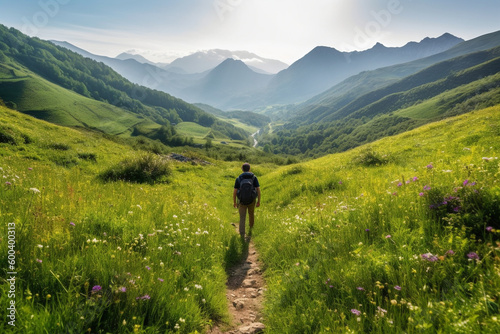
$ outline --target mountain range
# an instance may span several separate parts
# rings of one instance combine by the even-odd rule
[[[97,56],[66,43],[57,42],[60,46],[27,36],[14,29],[8,29],[0,25],[0,99],[8,106],[43,119],[65,125],[81,127],[124,136],[144,136],[171,144],[187,144],[186,140],[178,137],[176,123],[197,123],[196,127],[187,125],[182,129],[215,137],[243,140],[258,127],[262,129],[257,139],[266,152],[312,157],[345,150],[440,119],[500,103],[500,31],[464,41],[447,33],[435,39],[427,38],[418,43],[412,42],[400,48],[388,48],[378,43],[369,50],[348,53],[322,46],[317,47],[287,68],[275,74],[257,73],[240,59],[228,58],[213,68],[201,73],[190,73],[179,67],[165,69],[136,54],[132,59],[123,54],[116,58]],[[246,118],[243,112],[223,113],[228,109],[250,110],[257,111]],[[246,131],[233,125],[244,122]],[[264,127],[270,120],[272,127]],[[260,114],[271,118],[255,117]]]
[[[450,34],[445,34],[437,38],[426,38],[419,42],[411,42],[402,47],[391,48],[378,44],[367,51],[341,52],[331,47],[317,47],[288,67],[279,61],[265,59],[249,52],[241,51],[213,50],[195,53],[175,60],[169,64],[155,64],[138,55],[122,54],[115,58],[93,55],[68,43],[53,41],[57,45],[63,46],[86,57],[103,62],[131,81],[151,88],[161,90],[192,103],[206,103],[222,109],[260,109],[275,104],[285,104],[302,102],[325,90],[347,78],[360,72],[386,66],[402,63],[442,52],[464,41]],[[239,66],[229,66],[225,63],[228,58],[238,61]],[[221,84],[227,78],[231,78],[231,85]],[[268,74],[281,68],[284,68],[275,74]]]

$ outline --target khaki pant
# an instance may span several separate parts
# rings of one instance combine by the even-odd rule
[[[242,237],[246,236],[245,235],[245,229],[246,213],[248,208],[249,224],[250,228],[252,228],[254,224],[254,211],[256,203],[255,199],[252,203],[248,205],[244,205],[240,203],[238,208],[239,208],[240,221],[239,224],[239,232]]]

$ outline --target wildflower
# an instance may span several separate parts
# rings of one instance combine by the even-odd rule
[[[401,291],[402,288],[398,285],[394,286],[394,290],[395,289],[399,291]]]
[[[68,223],[72,226],[75,226],[75,223],[73,222]]]
[[[364,291],[366,290],[362,287],[357,287],[356,289],[360,291]]]
[[[437,256],[432,254],[433,253],[425,253],[427,254],[423,254],[422,253],[421,258],[430,262],[434,262],[438,260],[438,257]]]
[[[160,278],[158,278],[158,281],[163,282],[164,282],[164,279]]]
[[[456,253],[452,250],[449,250],[445,253],[449,255],[453,255]]]
[[[190,288],[186,287],[185,286],[184,291],[188,292],[186,291],[189,291],[189,289]]]
[[[38,244],[37,247],[39,248],[43,248],[44,246],[40,244]]]
[[[4,183],[8,186],[11,186],[12,184],[12,183],[7,181],[7,182]]]
[[[369,232],[371,230],[367,228],[367,229],[364,230],[367,232]]]
[[[460,207],[456,207],[452,210],[457,213],[460,211]]]
[[[136,297],[136,300],[148,300],[152,298],[147,294],[145,295],[140,297]]]
[[[361,315],[361,312],[359,310],[355,309],[351,309],[351,311],[350,309],[351,313],[355,314],[357,316]]]
[[[421,191],[419,194],[420,197],[423,197],[424,195],[423,191],[422,193]]]
[[[35,194],[41,193],[41,191],[39,189],[35,188],[30,188],[29,190],[33,192]]]
[[[342,181],[339,181],[339,185],[343,184],[342,183]]]
[[[386,235],[385,238],[387,239],[393,237],[390,235]]]
[[[384,309],[379,306],[378,305],[377,309],[381,314],[386,313],[387,313],[387,310]]]
[[[427,169],[433,169],[434,167],[432,164],[432,163],[428,165],[427,164]]]
[[[478,254],[474,252],[471,252],[467,254],[467,257],[471,260],[478,260],[480,259]]]
[[[152,269],[148,266],[146,266],[147,271],[148,270],[150,270]]]
[[[195,288],[200,290],[204,289],[203,288],[201,285],[195,284]]]
[[[486,231],[490,232],[494,229],[493,228],[492,226],[488,226],[487,228],[486,226]]]
[[[469,181],[467,178],[465,181],[464,179],[463,186],[466,186],[469,182]]]
[[[431,187],[427,185],[425,186],[424,186],[423,190],[427,191],[432,189],[431,188]]]
[[[120,286],[119,291],[125,293],[126,291],[126,287],[121,287]]]
[[[29,167],[28,170],[30,170],[30,171],[34,169],[31,167]]]
[[[411,179],[415,182],[418,181],[418,177],[416,176]]]
[[[400,187],[403,185],[400,181],[397,186]]]
[[[177,215],[173,215],[173,218],[178,218],[178,216]]]
[[[397,300],[393,299],[389,302],[391,302],[391,305],[397,305],[398,301],[397,303]]]
[[[37,262],[41,263],[44,262],[40,259],[36,259]]]
[[[103,288],[99,285],[95,285],[94,287],[93,285],[92,292],[97,292],[101,290]]]

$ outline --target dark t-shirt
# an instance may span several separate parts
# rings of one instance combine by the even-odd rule
[[[251,178],[254,174],[250,172],[245,172],[241,174],[240,174],[238,178],[236,178],[234,187],[235,189],[239,189],[240,187],[240,183],[242,179]],[[260,185],[256,176],[255,176],[253,184],[255,188],[261,187],[260,186]]]

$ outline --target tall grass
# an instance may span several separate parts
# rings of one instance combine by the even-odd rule
[[[30,133],[34,139],[32,144],[22,146],[2,143],[0,161],[0,212],[2,244],[6,247],[7,223],[16,223],[16,327],[0,322],[2,332],[25,333],[130,333],[201,332],[215,322],[229,322],[225,295],[226,267],[240,257],[243,247],[232,225],[234,210],[224,210],[224,204],[231,208],[230,189],[233,181],[223,176],[231,171],[221,170],[215,166],[201,167],[172,162],[168,168],[171,178],[169,183],[144,184],[121,181],[102,182],[97,174],[118,165],[124,156],[142,155],[126,147],[94,137],[89,140],[76,131],[56,127],[10,112],[0,115],[20,133]],[[97,159],[81,159],[76,166],[66,167],[50,163],[53,149],[46,146],[44,138],[67,144],[67,154],[83,150]],[[3,279],[0,305],[9,305],[8,284]],[[0,257],[4,278],[7,271],[7,253],[4,248]],[[39,160],[24,159],[26,153],[39,156]]]
[[[252,165],[260,180],[263,199],[257,214],[253,236],[264,263],[268,288],[265,295],[265,321],[267,333],[338,333],[351,332],[398,333],[433,332],[452,333],[499,332],[500,188],[499,184],[500,108],[493,108],[435,124],[346,153],[281,168],[271,164]],[[0,120],[16,140],[0,142],[0,235],[2,247],[6,247],[8,222],[16,224],[16,327],[0,322],[2,332],[25,333],[201,333],[216,321],[229,322],[225,293],[226,269],[243,255],[244,247],[231,224],[239,219],[231,204],[231,189],[241,163],[214,161],[213,165],[200,166],[170,162],[169,183],[103,182],[97,175],[141,154],[130,147],[106,140],[96,135],[57,127],[1,108]],[[2,280],[0,302],[5,316],[9,285]],[[75,158],[74,164],[66,165],[53,162],[61,154]],[[7,253],[3,250],[0,256],[4,277],[7,271]],[[63,151],[49,147],[52,142],[68,149]]]
[[[385,139],[370,146],[272,172],[261,178],[265,202],[260,222],[256,223],[255,240],[265,262],[268,286],[265,315],[268,333],[340,333],[347,332],[400,333],[404,332],[455,333],[495,333],[500,331],[499,314],[500,288],[499,264],[500,256],[500,177],[498,156],[500,152],[500,111],[498,107],[426,127],[404,135]]]

